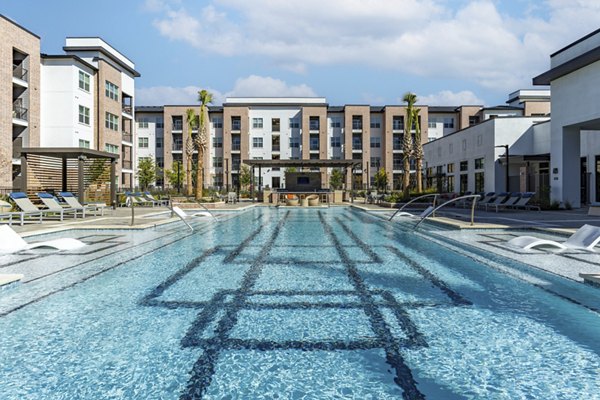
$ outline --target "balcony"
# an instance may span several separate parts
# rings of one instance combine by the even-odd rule
[[[280,152],[280,145],[272,145],[272,152]]]
[[[133,141],[133,136],[132,134],[127,132],[123,132],[122,137],[122,141],[125,142],[132,143]]]
[[[22,64],[17,65],[13,63],[13,77],[28,83],[28,70],[23,67]]]
[[[182,151],[183,149],[183,142],[181,141],[174,141],[172,145],[172,150],[175,151]]]
[[[239,122],[233,122],[231,128],[232,132],[240,132],[241,130],[241,121]]]
[[[174,121],[172,125],[172,131],[182,131],[183,129],[183,122],[181,121]]]
[[[230,172],[236,172],[240,170],[240,167],[241,163],[239,162],[235,163],[233,163],[232,166],[232,171]]]
[[[133,115],[133,110],[131,106],[129,105],[123,105],[122,108],[122,113],[130,115]]]
[[[240,151],[241,149],[241,144],[239,143],[232,143],[231,150],[234,151]]]
[[[122,160],[122,169],[126,169],[131,170],[132,168],[132,162],[129,160]]]
[[[12,114],[13,119],[24,121],[28,121],[28,109],[24,107],[17,105],[13,105],[13,116]]]

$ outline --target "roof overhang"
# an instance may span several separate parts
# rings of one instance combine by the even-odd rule
[[[107,158],[113,160],[118,160],[119,156],[118,154],[90,149],[74,147],[35,147],[33,148],[22,148],[21,153],[23,156],[32,155],[40,155],[59,158],[78,158],[82,157],[89,158]]]
[[[550,85],[552,81],[600,60],[600,47],[598,47],[555,67],[533,78],[533,85]]]

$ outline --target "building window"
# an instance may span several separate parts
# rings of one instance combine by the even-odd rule
[[[79,139],[79,146],[80,148],[84,148],[89,149],[90,147],[90,141],[81,139]]]
[[[255,129],[262,129],[263,127],[263,118],[253,118],[252,121],[252,127]]]
[[[353,116],[352,119],[352,129],[355,130],[362,130],[362,116]]]
[[[393,153],[393,170],[403,170],[403,159],[402,154],[395,153],[394,155]]]
[[[331,147],[341,147],[341,138],[339,137],[331,137],[330,139]]]
[[[116,85],[108,81],[105,81],[105,93],[106,97],[108,97],[116,101],[120,100],[119,99],[119,87]]]
[[[460,177],[460,193],[466,193],[468,190],[468,174],[461,174]]]
[[[393,150],[402,150],[402,135],[393,135]]]
[[[119,130],[119,117],[115,115],[108,112],[106,112],[105,115],[105,128],[110,129],[118,132]]]
[[[320,124],[319,117],[309,117],[309,130],[313,131],[314,130],[319,130],[320,128]]]
[[[371,137],[370,140],[370,147],[373,148],[381,148],[381,138],[379,137]]]
[[[465,151],[467,150],[467,141],[468,140],[464,139],[462,141],[462,150]]]
[[[272,132],[280,132],[281,128],[280,119],[278,118],[272,118],[271,124]]]
[[[454,118],[451,117],[447,117],[443,119],[444,127],[444,128],[448,128],[453,129],[454,127]]]
[[[370,128],[374,129],[378,129],[381,128],[381,119],[378,117],[372,117],[370,123]]]
[[[213,120],[213,126],[215,129],[220,128],[222,128],[223,121],[221,117],[213,117],[212,122]]]
[[[156,166],[160,168],[163,168],[164,166],[164,158],[162,157],[156,157]]]
[[[163,138],[161,137],[156,137],[155,141],[156,143],[156,148],[162,148],[163,146]]]
[[[480,121],[479,116],[469,116],[469,124],[470,126],[478,124]]]
[[[241,138],[238,136],[233,136],[232,139],[231,151],[236,150],[238,151],[241,150]]]
[[[295,137],[290,137],[289,147],[292,148],[299,148],[299,138]]]
[[[370,160],[372,169],[373,168],[379,169],[381,166],[381,158],[379,157],[371,157]]]
[[[460,162],[460,170],[461,172],[468,171],[468,160],[465,160]]]
[[[478,158],[474,160],[475,168],[476,170],[485,168],[484,167],[484,158]]]
[[[213,167],[218,168],[222,168],[223,164],[223,158],[221,157],[213,157]]]
[[[79,71],[79,88],[87,92],[91,91],[90,90],[90,75],[82,71]]]
[[[402,130],[404,127],[404,117],[402,116],[393,116],[392,125],[392,129],[395,130]]]
[[[447,191],[450,192],[454,192],[455,180],[455,179],[454,175],[452,175],[447,177]]]
[[[139,137],[138,140],[138,147],[141,148],[148,148],[149,146],[149,139],[146,137]]]
[[[90,125],[90,109],[87,107],[80,105],[79,106],[79,123],[81,123],[86,125]]]
[[[255,137],[254,139],[253,137],[253,148],[263,148],[263,138],[259,137]]]
[[[454,173],[454,163],[449,163],[451,164],[447,164],[447,173]]]
[[[435,118],[429,118],[428,125],[429,128],[435,129],[437,126],[437,119]]]
[[[106,143],[105,146],[105,151],[111,153],[115,154],[119,154],[119,146],[111,144]]]
[[[334,128],[341,128],[342,122],[342,118],[340,117],[331,117],[331,127]]]
[[[352,149],[355,150],[362,150],[362,137],[360,136],[353,136],[352,139]]]
[[[237,116],[232,116],[231,118],[231,122],[232,128],[231,126],[232,131],[240,131],[241,129],[241,117]]]
[[[156,129],[164,129],[164,121],[162,117],[157,117],[156,120]]]
[[[138,121],[138,128],[148,128],[149,124],[149,119],[146,117],[141,117]]]
[[[317,136],[312,136],[309,138],[309,142],[310,150],[319,150],[319,137]]]
[[[222,148],[223,146],[223,137],[219,136],[220,137],[214,137],[213,140],[213,147],[216,148]]]
[[[485,189],[484,184],[484,172],[477,172],[474,174],[475,182],[475,192],[477,193],[484,192]]]
[[[300,122],[298,118],[290,118],[289,121],[289,125],[291,129],[299,129],[300,127]]]

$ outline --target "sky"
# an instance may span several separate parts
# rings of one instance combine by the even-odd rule
[[[531,78],[549,69],[549,55],[600,27],[600,0],[101,0],[0,0],[0,12],[42,38],[42,53],[61,54],[66,36],[99,36],[133,61],[141,75],[136,81],[136,105],[197,104],[197,90],[206,89],[213,93],[216,105],[228,97],[251,97],[314,96],[325,97],[330,105],[359,104],[381,105],[400,104],[403,94],[410,91],[417,94],[419,104],[438,105],[480,104],[489,106],[504,104],[509,93],[519,89],[533,88]]]

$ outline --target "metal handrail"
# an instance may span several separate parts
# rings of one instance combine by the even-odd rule
[[[414,202],[417,200],[424,198],[433,196],[434,197],[433,202],[433,207],[435,208],[436,201],[439,194],[437,193],[433,193],[435,194],[427,194],[419,196],[411,200],[398,209],[389,219],[390,222],[394,217],[395,217],[398,212],[402,211],[405,207]]]
[[[205,206],[201,203],[199,202],[196,203],[198,204],[210,214],[214,219],[218,221],[218,218]]]
[[[439,209],[446,205],[460,200],[472,198],[473,200],[471,210],[471,226],[474,225],[474,215],[476,202],[480,198],[480,194],[475,194],[471,195],[467,195],[458,197],[447,201],[431,210],[430,212],[423,216],[421,220],[416,223],[412,230],[416,230],[419,225],[428,217],[434,213]]]

